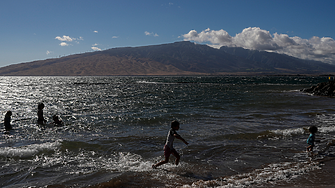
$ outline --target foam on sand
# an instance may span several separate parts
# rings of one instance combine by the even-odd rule
[[[218,179],[214,180],[206,181],[201,180],[193,183],[192,185],[183,185],[184,188],[194,187],[201,188],[213,187],[224,188],[237,188],[253,186],[260,186],[266,184],[274,185],[282,181],[288,181],[292,179],[296,178],[311,171],[321,168],[319,162],[283,162],[285,163],[272,164],[260,169],[256,169],[251,172],[247,173],[239,174]]]

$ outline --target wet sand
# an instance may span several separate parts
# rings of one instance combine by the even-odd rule
[[[334,188],[335,186],[335,157],[328,157],[320,161],[321,169],[312,171],[305,175],[295,179],[289,182],[279,186],[275,186],[275,187],[284,188]]]

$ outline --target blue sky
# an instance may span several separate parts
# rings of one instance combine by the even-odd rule
[[[202,44],[207,44],[213,47],[228,46],[234,46],[252,49],[271,51],[291,55],[300,58],[318,60],[328,63],[335,64],[335,26],[334,22],[335,14],[335,1],[331,0],[243,0],[182,0],[176,1],[152,0],[6,0],[0,0],[0,67],[18,63],[47,59],[67,55],[119,47],[130,47],[160,44],[186,40]]]

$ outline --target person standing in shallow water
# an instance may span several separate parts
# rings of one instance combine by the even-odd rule
[[[59,117],[56,115],[53,116],[54,123],[53,121],[54,126],[63,126],[63,123],[60,119],[59,121]]]
[[[8,131],[12,130],[11,121],[12,112],[11,111],[7,111],[7,113],[5,115],[4,122],[5,130]]]
[[[307,150],[308,151],[313,151],[314,144],[315,140],[315,133],[317,133],[317,127],[315,126],[311,126],[309,129],[310,134],[307,140],[307,144],[310,145],[306,148]]]
[[[37,119],[38,124],[44,125],[43,124],[47,121],[44,119],[43,112],[44,104],[43,103],[39,103],[38,106],[38,113],[37,111],[38,121]]]
[[[173,148],[173,143],[175,138],[179,139],[185,143],[187,145],[189,144],[178,134],[177,134],[176,130],[179,130],[179,122],[177,121],[172,121],[170,130],[168,133],[166,143],[164,147],[164,152],[165,160],[162,161],[156,164],[152,165],[152,168],[157,168],[157,167],[166,163],[168,163],[170,155],[172,154],[173,155],[176,157],[175,164],[177,165],[179,164],[180,156],[177,151]]]

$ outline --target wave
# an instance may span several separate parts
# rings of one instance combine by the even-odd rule
[[[17,147],[1,147],[0,150],[0,157],[11,157],[15,158],[16,157],[23,158],[27,158],[32,157],[36,155],[41,152],[50,151],[52,151],[59,147],[61,145],[61,141],[56,141],[54,142],[49,142],[38,144],[34,144]]]
[[[276,135],[280,135],[286,137],[296,135],[301,135],[306,133],[307,128],[291,128],[287,129],[283,129],[271,130],[270,132],[275,134]]]
[[[163,83],[155,82],[151,81],[147,81],[141,80],[140,81],[136,81],[136,83],[143,84],[165,84]]]
[[[284,163],[271,164],[263,168],[253,170],[252,172],[239,174],[231,176],[220,178],[219,179],[206,181],[202,180],[195,182],[191,185],[184,185],[183,188],[200,187],[205,188],[209,187],[228,188],[237,188],[255,186],[264,186],[264,184],[268,184],[273,185],[277,184],[281,181],[288,181],[298,177],[309,172],[317,169],[321,169],[319,162],[282,162]]]

